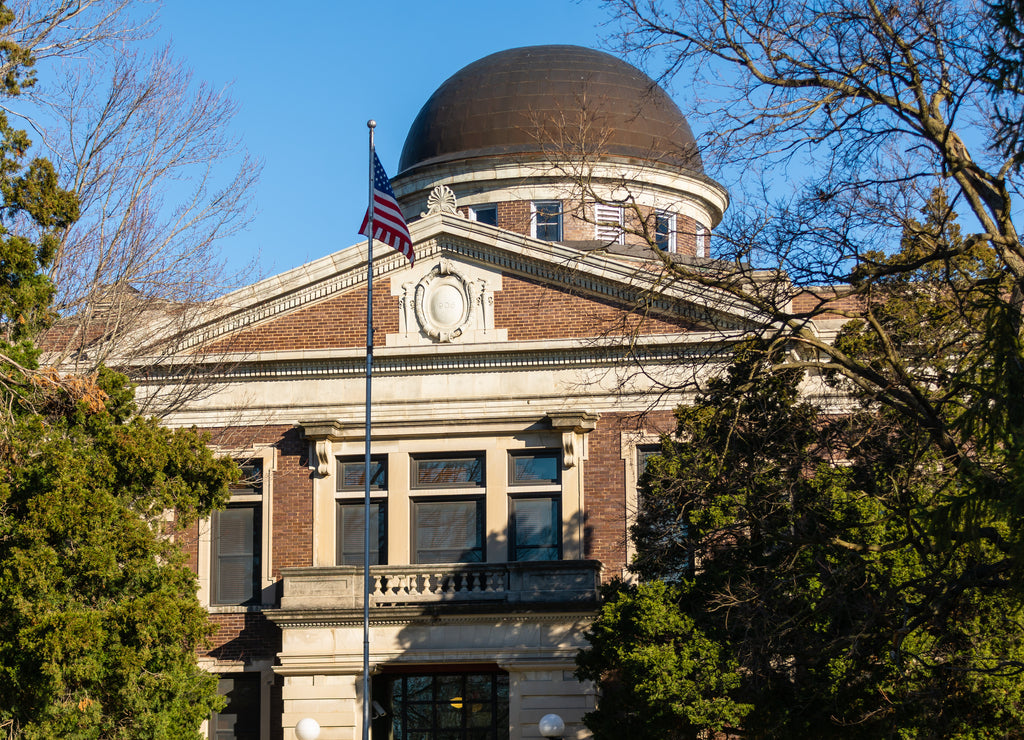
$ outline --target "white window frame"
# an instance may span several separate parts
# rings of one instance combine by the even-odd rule
[[[695,257],[708,257],[708,230],[700,221],[695,221]]]
[[[664,218],[667,222],[668,229],[666,247],[665,251],[669,253],[676,253],[678,244],[677,229],[677,218],[675,214],[668,211],[659,210],[655,212],[655,220],[654,237],[655,247],[660,250],[661,248],[658,242],[658,228],[659,222]]]
[[[199,601],[210,613],[228,613],[249,611],[254,608],[274,605],[274,589],[272,553],[273,549],[273,474],[276,469],[276,459],[275,448],[267,446],[242,449],[214,449],[217,454],[242,462],[250,460],[261,460],[263,474],[261,491],[257,493],[243,491],[233,492],[228,503],[250,503],[259,504],[261,530],[259,583],[261,592],[253,604],[219,605],[212,604],[213,588],[213,570],[215,563],[212,517],[201,520],[198,526],[198,561]]]
[[[595,234],[596,239],[608,244],[623,244],[624,232],[623,226],[624,214],[623,206],[599,203],[595,203],[594,208]]]
[[[564,220],[561,201],[555,200],[539,200],[535,201],[531,201],[531,236],[536,239],[542,239],[538,234],[538,211],[541,207],[548,206],[554,206],[557,211],[556,215],[557,217],[557,238],[548,240],[547,238],[543,240],[548,241],[559,242],[563,240],[564,232]]]
[[[497,225],[497,205],[493,203],[488,204],[481,204],[474,207],[468,207],[467,209],[470,220],[478,221],[478,211],[494,209],[495,214],[495,225]]]

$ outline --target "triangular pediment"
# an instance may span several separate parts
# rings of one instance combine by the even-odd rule
[[[629,326],[641,333],[740,332],[756,323],[756,317],[728,303],[728,295],[681,281],[666,283],[661,262],[627,254],[613,254],[597,245],[575,246],[537,240],[453,215],[436,213],[410,224],[417,258],[415,265],[385,245],[375,244],[373,264],[376,343],[391,346],[449,343],[472,344],[511,340],[596,336],[609,331],[626,315],[637,317]],[[203,320],[178,345],[183,351],[254,352],[364,346],[367,243],[363,242],[228,294],[216,302]]]

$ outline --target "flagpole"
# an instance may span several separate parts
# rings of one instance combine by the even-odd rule
[[[370,534],[371,510],[371,408],[372,386],[373,340],[372,301],[373,285],[374,181],[375,171],[374,129],[377,123],[372,119],[367,122],[369,133],[369,193],[368,214],[369,222],[367,248],[367,268],[366,311],[367,316],[366,341],[365,435],[364,472],[364,561],[363,608],[363,717],[362,740],[370,740],[371,707],[369,657]]]

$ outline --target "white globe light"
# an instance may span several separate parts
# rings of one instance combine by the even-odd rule
[[[299,740],[317,740],[320,734],[320,727],[317,721],[311,718],[303,718],[296,724],[295,731],[296,738]]]
[[[565,724],[562,718],[556,714],[547,714],[540,719],[538,726],[541,735],[550,738],[561,738],[565,729]]]

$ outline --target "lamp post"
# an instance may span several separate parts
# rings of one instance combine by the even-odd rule
[[[295,727],[295,735],[298,740],[316,740],[319,738],[321,729],[317,721],[309,717],[299,720]]]
[[[546,714],[540,720],[538,726],[541,735],[546,738],[553,738],[562,739],[565,729],[565,724],[562,718],[557,714]]]

